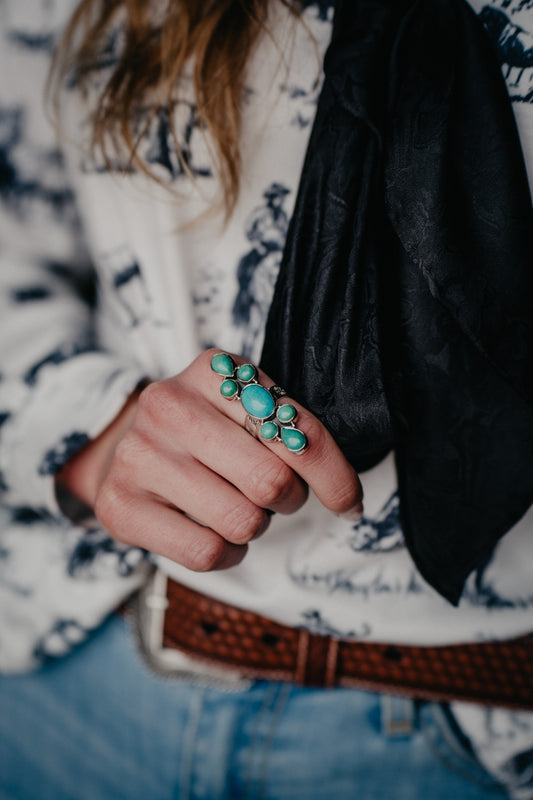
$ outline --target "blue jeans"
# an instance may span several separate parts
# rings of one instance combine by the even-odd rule
[[[460,743],[442,707],[432,704],[417,705],[363,691],[305,689],[276,683],[258,682],[246,691],[229,692],[161,678],[149,672],[140,659],[126,623],[116,616],[72,655],[31,675],[0,677],[0,800],[227,800],[383,800],[496,800],[505,796]]]

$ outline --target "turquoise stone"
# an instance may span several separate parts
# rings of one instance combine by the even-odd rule
[[[232,358],[228,355],[224,353],[218,353],[213,356],[211,360],[211,369],[218,374],[225,376],[233,376],[235,368],[235,364]]]
[[[223,381],[220,387],[220,391],[223,396],[227,398],[231,398],[235,396],[238,390],[238,385],[234,380],[228,379]]]
[[[248,414],[259,419],[265,419],[271,416],[274,412],[275,406],[275,402],[272,396],[265,388],[258,384],[249,384],[243,388],[241,395],[241,402]]]
[[[278,407],[277,412],[277,416],[281,423],[286,423],[291,422],[296,416],[296,409],[292,405],[288,404],[283,404]]]
[[[242,382],[247,382],[253,379],[256,375],[256,370],[254,366],[250,364],[244,364],[238,368],[237,376]]]
[[[277,436],[278,432],[278,426],[274,422],[271,421],[263,423],[260,429],[261,437],[266,440],[272,440]]]
[[[298,452],[303,450],[307,445],[307,438],[303,432],[295,428],[284,428],[281,432],[282,439],[286,447],[293,452]]]

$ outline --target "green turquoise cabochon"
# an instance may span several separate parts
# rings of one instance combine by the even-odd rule
[[[278,432],[278,426],[274,422],[270,421],[262,424],[260,431],[261,437],[267,440],[272,440],[277,436]]]
[[[286,423],[290,422],[295,419],[297,413],[295,407],[289,404],[282,404],[277,409],[277,416],[280,422]]]
[[[235,381],[230,379],[225,379],[222,383],[220,387],[220,391],[223,396],[227,398],[231,398],[237,394],[238,390],[238,386]]]
[[[281,436],[285,445],[290,451],[295,452],[303,450],[307,445],[307,438],[303,432],[295,428],[283,428],[281,431]]]
[[[256,370],[254,366],[250,364],[244,364],[239,367],[237,371],[237,376],[239,380],[246,382],[251,380],[256,377]]]
[[[238,367],[232,358],[227,353],[216,353],[211,360],[211,369],[224,378],[220,387],[221,394],[227,399],[240,398],[242,404],[249,417],[262,422],[260,429],[260,437],[266,441],[280,438],[289,451],[296,453],[302,452],[309,445],[306,435],[294,426],[293,422],[297,415],[296,408],[287,402],[276,407],[276,397],[283,395],[276,389],[275,395],[257,382],[257,369],[252,364],[246,363]]]
[[[241,394],[241,402],[248,414],[259,419],[265,419],[269,417],[274,413],[275,407],[275,401],[271,394],[263,387],[258,384],[251,384],[244,387]]]
[[[223,376],[233,376],[236,365],[231,357],[224,353],[214,354],[211,360],[211,367],[214,372]]]

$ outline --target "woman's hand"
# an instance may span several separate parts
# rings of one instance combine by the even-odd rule
[[[304,504],[310,486],[324,506],[334,512],[356,518],[361,509],[362,490],[358,477],[322,424],[312,414],[296,403],[299,426],[308,436],[309,448],[299,456],[289,452],[280,442],[266,443],[255,440],[243,427],[246,414],[241,402],[230,402],[220,395],[220,377],[209,368],[214,350],[204,352],[177,376],[153,383],[131,397],[121,413],[105,432],[74,457],[57,477],[67,489],[94,508],[96,516],[113,537],[129,545],[138,546],[167,557],[191,569],[205,571],[233,566],[243,559],[248,543],[267,529],[271,512],[292,513]],[[268,388],[273,382],[260,370],[260,383]],[[233,357],[237,364],[245,363],[242,358]]]

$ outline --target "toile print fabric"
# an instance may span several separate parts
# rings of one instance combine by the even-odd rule
[[[140,379],[166,377],[184,368],[204,347],[216,346],[257,361],[321,84],[321,62],[329,41],[333,8],[328,1],[306,3],[303,27],[287,19],[285,9],[273,7],[270,23],[275,37],[261,42],[249,67],[244,98],[243,135],[243,185],[237,206],[225,229],[220,215],[201,216],[220,193],[209,142],[198,119],[190,83],[186,79],[176,98],[174,113],[186,171],[177,156],[166,113],[155,114],[140,150],[162,186],[133,171],[108,171],[89,146],[91,90],[83,97],[72,80],[63,90],[60,139],[43,112],[44,81],[54,43],[74,7],[74,0],[0,0],[0,491],[0,670],[25,671],[68,652],[141,584],[153,562],[179,580],[203,591],[291,624],[342,637],[427,644],[515,636],[530,630],[533,616],[533,515],[531,511],[502,541],[485,565],[470,576],[458,610],[453,608],[424,582],[408,556],[401,529],[395,471],[392,456],[361,476],[365,490],[365,515],[354,525],[325,512],[313,497],[302,511],[288,518],[276,516],[266,536],[255,542],[243,564],[223,573],[197,575],[142,551],[117,544],[93,521],[75,524],[61,514],[54,494],[53,475],[71,454],[106,427]],[[531,180],[533,176],[533,5],[532,1],[484,2],[471,2],[495,46],[513,103]],[[473,728],[485,731],[477,754],[490,762],[495,735],[526,741],[532,718],[516,719],[505,717],[477,721]],[[95,93],[105,80],[120,48],[120,24],[112,31],[90,81]],[[533,797],[532,779],[508,758],[497,769],[512,771],[517,798]]]
[[[217,346],[257,360],[321,82],[320,64],[329,40],[333,8],[327,3],[308,3],[304,13],[306,26],[288,25],[282,9],[274,10],[271,22],[279,40],[262,42],[249,68],[244,99],[243,186],[238,206],[225,230],[216,215],[176,233],[176,227],[199,216],[217,196],[216,170],[187,79],[176,98],[176,123],[191,182],[179,162],[165,114],[156,114],[142,144],[143,155],[165,188],[132,171],[106,171],[88,144],[91,98],[107,77],[120,49],[120,22],[112,31],[83,97],[71,80],[63,91],[62,137],[58,139],[43,114],[43,83],[53,43],[74,5],[58,1],[38,15],[25,3],[4,2],[0,5],[4,39],[2,73],[11,79],[3,82],[0,109],[1,199],[2,379],[0,383],[0,473],[3,498],[0,561],[0,590],[6,620],[0,630],[0,662],[4,670],[28,669],[69,649],[142,581],[151,559],[146,553],[116,544],[94,523],[74,526],[60,512],[53,492],[53,476],[65,460],[111,420],[132,388],[144,377],[159,378],[180,370],[204,347]],[[277,520],[240,567],[218,575],[194,575],[176,565],[157,560],[173,577],[229,600],[317,632],[390,641],[443,642],[521,634],[530,627],[533,590],[526,564],[531,545],[529,514],[509,533],[488,562],[470,576],[458,614],[429,588],[409,560],[401,528],[393,462],[391,456],[364,476],[366,511],[359,524],[346,523],[325,512],[314,499],[294,518]],[[519,118],[525,153],[530,142],[533,69],[526,57],[532,11],[526,2],[482,5],[477,9],[497,47]]]
[[[59,138],[43,111],[44,84],[53,45],[75,5],[74,0],[0,0],[0,543],[0,670],[22,672],[67,653],[142,583],[152,563],[191,587],[313,632],[380,641],[432,644],[515,636],[531,630],[533,615],[533,515],[531,511],[506,535],[483,567],[470,576],[458,610],[446,603],[419,575],[407,553],[401,527],[393,456],[361,476],[365,491],[365,514],[359,523],[344,522],[325,511],[313,497],[297,515],[275,517],[267,535],[255,542],[243,564],[222,573],[195,575],[175,564],[114,542],[94,519],[74,524],[59,511],[52,477],[69,456],[108,425],[139,380],[164,378],[184,368],[204,347],[215,346],[257,361],[321,84],[321,62],[329,42],[333,8],[328,0],[305,3],[303,27],[288,19],[284,8],[273,6],[270,23],[274,38],[262,40],[249,66],[244,97],[242,150],[243,180],[238,204],[226,228],[220,214],[202,215],[219,196],[216,168],[187,77],[176,96],[174,115],[186,171],[178,158],[166,114],[158,111],[142,140],[141,151],[161,186],[118,162],[110,173],[89,146],[91,102],[117,57],[121,43],[120,20],[112,31],[83,96],[71,79],[63,91]],[[533,0],[471,1],[495,46],[513,103],[530,178],[533,183]],[[527,753],[533,737],[532,716],[498,711],[486,715],[457,707],[458,719],[476,744],[477,756],[510,786],[515,800],[533,798],[533,777]]]

